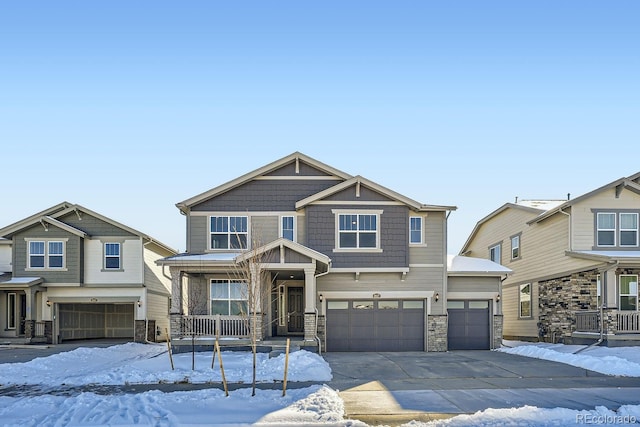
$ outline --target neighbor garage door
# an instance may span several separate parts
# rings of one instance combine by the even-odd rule
[[[326,325],[327,351],[424,351],[424,300],[419,300],[327,300]]]
[[[67,303],[59,305],[59,332],[61,340],[106,338],[134,338],[134,304]]]
[[[469,300],[449,300],[447,304],[448,318],[448,350],[455,350],[489,349],[490,345],[489,300],[483,300],[477,301]]]

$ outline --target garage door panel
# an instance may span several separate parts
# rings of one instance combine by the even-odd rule
[[[374,301],[354,300],[348,300],[348,304],[343,301],[332,300],[327,302],[326,324],[327,344],[327,351],[424,351],[424,313],[422,308],[411,308],[403,309],[402,300],[378,300]],[[410,301],[409,307],[424,307],[423,301]]]
[[[448,310],[448,348],[451,350],[463,350],[490,349],[490,326],[489,321],[490,317],[488,301],[474,301],[466,300],[464,301],[451,301]]]

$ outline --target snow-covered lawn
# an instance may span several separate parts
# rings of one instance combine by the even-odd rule
[[[305,351],[291,352],[288,373],[288,382],[313,381],[319,384],[309,387],[289,389],[283,398],[281,390],[258,390],[253,398],[250,389],[233,390],[228,397],[219,389],[171,392],[152,391],[136,394],[117,394],[108,396],[85,392],[71,396],[46,395],[14,397],[0,396],[0,426],[74,426],[135,425],[165,426],[240,425],[270,424],[356,426],[365,424],[343,418],[344,404],[337,392],[321,383],[332,380],[331,369],[321,356]],[[191,370],[191,353],[174,355],[175,370],[172,370],[165,346],[133,343],[103,348],[83,348],[23,363],[0,364],[0,385],[5,386],[35,385],[48,387],[96,384],[112,385],[178,382],[205,383],[220,381],[220,367],[217,359],[211,369],[212,353],[196,353],[196,370]],[[601,407],[588,411],[579,411],[562,408],[544,409],[530,406],[506,409],[487,409],[471,415],[460,415],[447,420],[426,423],[412,422],[406,426],[541,426],[587,424],[609,425],[640,422],[640,405],[626,405],[614,411]],[[514,342],[504,342],[513,347],[497,350],[557,361],[613,375],[640,376],[640,347],[592,348],[576,354],[570,354],[582,347]],[[228,381],[251,383],[251,354],[242,352],[225,352],[222,359]],[[271,383],[282,380],[284,365],[283,356],[270,359],[265,353],[259,357],[257,381]]]

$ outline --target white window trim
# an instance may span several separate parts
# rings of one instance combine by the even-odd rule
[[[516,235],[510,237],[511,245],[511,260],[516,260],[521,258],[521,234],[516,234]],[[517,240],[517,246],[514,246],[514,240]],[[514,251],[516,251],[517,249],[517,254],[518,255],[514,256]]]
[[[239,280],[219,278],[209,278],[209,286],[208,311],[209,315],[212,311],[212,303],[214,299],[211,294],[211,289],[213,282],[225,282],[230,295],[230,286],[231,282],[238,283],[242,283],[248,286],[245,281]],[[217,298],[214,300],[219,301],[226,301],[228,310],[230,307],[231,301],[242,301],[246,302],[247,306],[247,312],[250,308],[248,299],[248,295],[242,295],[241,298],[225,298],[227,299]],[[219,316],[237,316],[235,315],[221,315]],[[245,315],[249,315],[246,312]]]
[[[597,247],[616,247],[617,243],[617,227],[618,215],[614,212],[597,212],[596,223],[596,232],[595,241]],[[613,215],[614,220],[613,229],[606,228],[608,229],[601,229],[600,227],[598,217],[599,219],[600,215]],[[613,245],[608,245],[600,244],[598,237],[598,232],[603,231],[613,232]]]
[[[207,251],[222,252],[230,252],[245,251],[251,249],[251,217],[247,215],[241,215],[230,213],[225,213],[215,214],[215,213],[207,216],[207,227],[208,231],[207,244]],[[229,221],[229,219],[233,217],[238,218],[246,218],[247,222],[247,231],[239,234],[246,234],[247,237],[246,248],[231,248],[231,244],[230,237],[233,234],[230,230],[226,232],[227,238],[228,248],[211,248],[211,237],[213,233],[211,229],[211,217],[227,217]],[[215,233],[218,234],[224,234],[222,233]]]
[[[521,319],[533,319],[533,306],[532,302],[533,300],[532,296],[533,292],[533,287],[532,283],[525,283],[518,286],[518,317]],[[527,316],[522,315],[522,301],[529,301],[529,310],[530,314]],[[528,285],[529,287],[528,300],[522,300],[522,288]]]
[[[500,244],[496,244],[489,247],[489,257],[488,259],[499,264],[501,264],[502,257],[501,252],[502,252],[501,248],[502,244],[498,243]],[[496,250],[498,254],[497,260],[495,260],[491,259],[491,253],[492,249],[496,249]]]
[[[67,246],[68,238],[53,238],[49,239],[37,238],[24,238],[27,246],[27,257],[25,271],[68,271],[66,266],[67,252]],[[44,267],[31,267],[31,262],[30,243],[33,242],[44,242]],[[62,242],[62,267],[49,267],[49,242]]]
[[[17,300],[17,295],[15,292],[7,293],[7,307],[6,305],[7,313],[6,319],[7,323],[7,330],[13,330],[17,329]],[[13,312],[13,318],[11,315]],[[10,306],[13,305],[13,307]]]
[[[352,252],[365,253],[379,253],[383,252],[380,241],[381,231],[381,223],[380,218],[384,210],[372,210],[350,209],[332,209],[332,213],[334,214],[335,222],[335,246],[332,252],[339,253],[348,253]],[[340,234],[339,225],[340,225],[339,219],[340,215],[376,215],[376,248],[339,248]]]
[[[103,263],[101,272],[120,272],[124,271],[124,259],[123,255],[124,251],[124,241],[117,241],[104,240],[102,243],[102,249],[103,253],[102,262]],[[119,244],[119,268],[107,268],[106,263],[107,256],[106,253],[106,244]]]
[[[286,218],[292,218],[293,230],[293,242],[297,242],[297,225],[296,216],[294,215],[281,215],[279,218],[279,237],[284,237],[283,234],[284,230],[283,223],[283,219]]]
[[[425,221],[424,217],[420,216],[410,216],[409,219],[409,242],[410,246],[418,247],[419,246],[427,246],[425,242],[425,234],[424,227]],[[416,219],[420,220],[420,241],[418,242],[412,242],[411,239],[411,234],[412,230],[411,227],[411,223],[412,219]]]
[[[639,228],[640,226],[640,222],[638,217],[638,213],[628,212],[620,212],[619,215],[620,219],[619,220],[619,229],[618,233],[622,234],[623,231],[634,231],[636,234],[636,240],[634,244],[628,245],[624,245],[623,246],[621,236],[619,240],[620,242],[620,247],[630,248],[631,247],[639,247],[639,238],[640,232]],[[621,219],[622,215],[632,215],[636,217],[636,228],[630,229],[622,229],[622,221]]]

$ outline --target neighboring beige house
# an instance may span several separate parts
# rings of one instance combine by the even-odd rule
[[[514,270],[503,283],[504,338],[508,339],[535,340],[570,343],[591,342],[602,339],[613,345],[623,342],[640,343],[640,314],[638,310],[640,263],[639,217],[640,213],[640,173],[612,182],[576,198],[568,200],[523,200],[505,204],[478,222],[459,254],[490,259]]]
[[[451,348],[492,348],[501,341],[500,281],[509,270],[493,263],[468,264],[466,259],[457,260],[449,273],[446,245],[448,215],[455,207],[420,203],[363,177],[350,175],[300,153],[296,152],[177,204],[178,209],[186,218],[187,252],[157,261],[172,277],[171,335],[174,349],[190,345],[190,337],[197,336],[199,345],[211,345],[215,336],[225,337],[225,344],[239,342],[255,329],[261,342],[275,342],[289,338],[312,350],[343,351],[444,351]],[[236,270],[256,256],[261,260],[251,276],[238,277]],[[250,294],[256,290],[263,296],[258,304],[248,304]]]
[[[52,343],[69,340],[97,338],[124,338],[141,342],[166,339],[165,330],[169,328],[170,280],[154,262],[158,259],[172,255],[177,252],[149,236],[79,205],[64,202],[1,229],[0,231],[0,258],[0,266],[10,273],[0,275],[0,338],[21,338],[28,342],[42,341]]]

